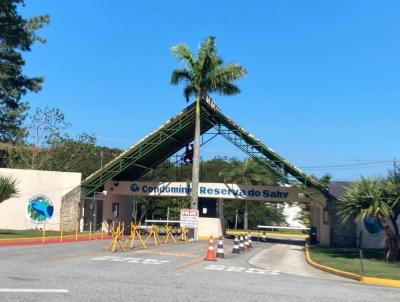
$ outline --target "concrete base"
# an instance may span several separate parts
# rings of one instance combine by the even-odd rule
[[[198,240],[207,240],[212,236],[214,237],[212,238],[217,238],[222,235],[221,221],[220,218],[211,218],[199,217],[198,223],[198,227],[197,236]]]

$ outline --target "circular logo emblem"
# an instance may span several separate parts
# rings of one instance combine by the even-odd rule
[[[370,235],[376,235],[383,231],[384,230],[383,228],[377,219],[371,217],[367,217],[364,219],[364,223],[363,223],[366,230]]]
[[[138,185],[134,183],[131,185],[131,191],[134,192],[138,192],[140,189]]]
[[[30,199],[29,200],[27,204],[26,211],[27,218],[36,223],[41,223],[45,221],[50,219],[53,215],[54,208],[53,204],[49,198],[45,195],[39,194],[41,195],[36,195],[34,196]]]

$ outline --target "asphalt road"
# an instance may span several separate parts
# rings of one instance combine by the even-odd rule
[[[333,279],[320,272],[310,271],[306,274],[295,274],[302,268],[296,264],[299,260],[293,260],[293,252],[282,252],[286,246],[277,248],[275,244],[261,243],[245,254],[231,255],[232,242],[225,242],[226,259],[215,262],[203,261],[208,244],[203,242],[156,247],[145,250],[111,253],[104,251],[107,242],[101,241],[87,242],[19,247],[8,247],[0,248],[0,301],[190,301],[342,301],[399,301],[400,289],[372,286],[358,283],[345,279]],[[295,270],[290,273],[290,261],[294,261]],[[279,255],[287,261],[277,260]],[[40,292],[29,292],[35,290]]]

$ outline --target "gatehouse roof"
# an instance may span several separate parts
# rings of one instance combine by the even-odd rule
[[[192,103],[125,151],[81,182],[82,196],[91,196],[95,192],[101,191],[106,181],[135,181],[176,153],[194,140],[195,124],[195,103]],[[285,183],[303,188],[314,187],[324,194],[328,191],[314,178],[309,176],[296,166],[285,159],[223,113],[211,98],[207,96],[201,100],[201,135],[213,128],[229,141],[248,155],[265,165]]]

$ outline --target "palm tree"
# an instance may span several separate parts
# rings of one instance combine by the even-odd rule
[[[383,228],[385,232],[386,238],[387,252],[385,256],[386,261],[392,262],[396,260],[398,251],[398,244],[400,240],[394,228],[395,226],[388,222],[390,216],[393,215],[393,205],[387,197],[387,183],[381,179],[362,178],[355,182],[347,189],[343,199],[341,201],[341,207],[339,214],[343,222],[354,218],[358,221],[362,221],[366,218],[375,218]]]
[[[400,216],[400,173],[397,169],[390,171],[385,181],[385,186],[384,197],[387,201],[390,207],[391,207],[391,211],[388,217],[390,221],[399,242],[400,242],[400,231],[399,226],[397,222]],[[400,260],[400,250],[397,253],[397,260]],[[400,245],[399,248],[400,249]]]
[[[18,192],[18,191],[16,187],[16,180],[11,177],[5,176],[0,175],[0,203],[8,199],[16,196]]]
[[[195,96],[196,100],[195,123],[195,131],[192,174],[192,198],[191,207],[197,209],[198,205],[199,162],[200,148],[200,100],[210,93],[218,93],[224,95],[234,95],[240,93],[240,89],[233,83],[246,74],[246,70],[241,65],[234,63],[224,65],[223,61],[217,53],[215,37],[210,36],[204,40],[200,47],[197,57],[194,56],[186,44],[178,44],[172,47],[172,51],[184,68],[175,69],[172,73],[170,82],[173,86],[183,82],[185,85],[183,93],[188,103],[191,96]]]
[[[238,184],[249,185],[271,185],[276,183],[276,179],[268,169],[252,159],[250,160],[246,160],[243,164],[243,162],[237,159],[230,159],[230,167],[223,170],[218,174],[222,177],[225,182],[229,182]],[[245,200],[245,208],[243,217],[244,225],[244,230],[248,230],[248,202],[249,201]]]

